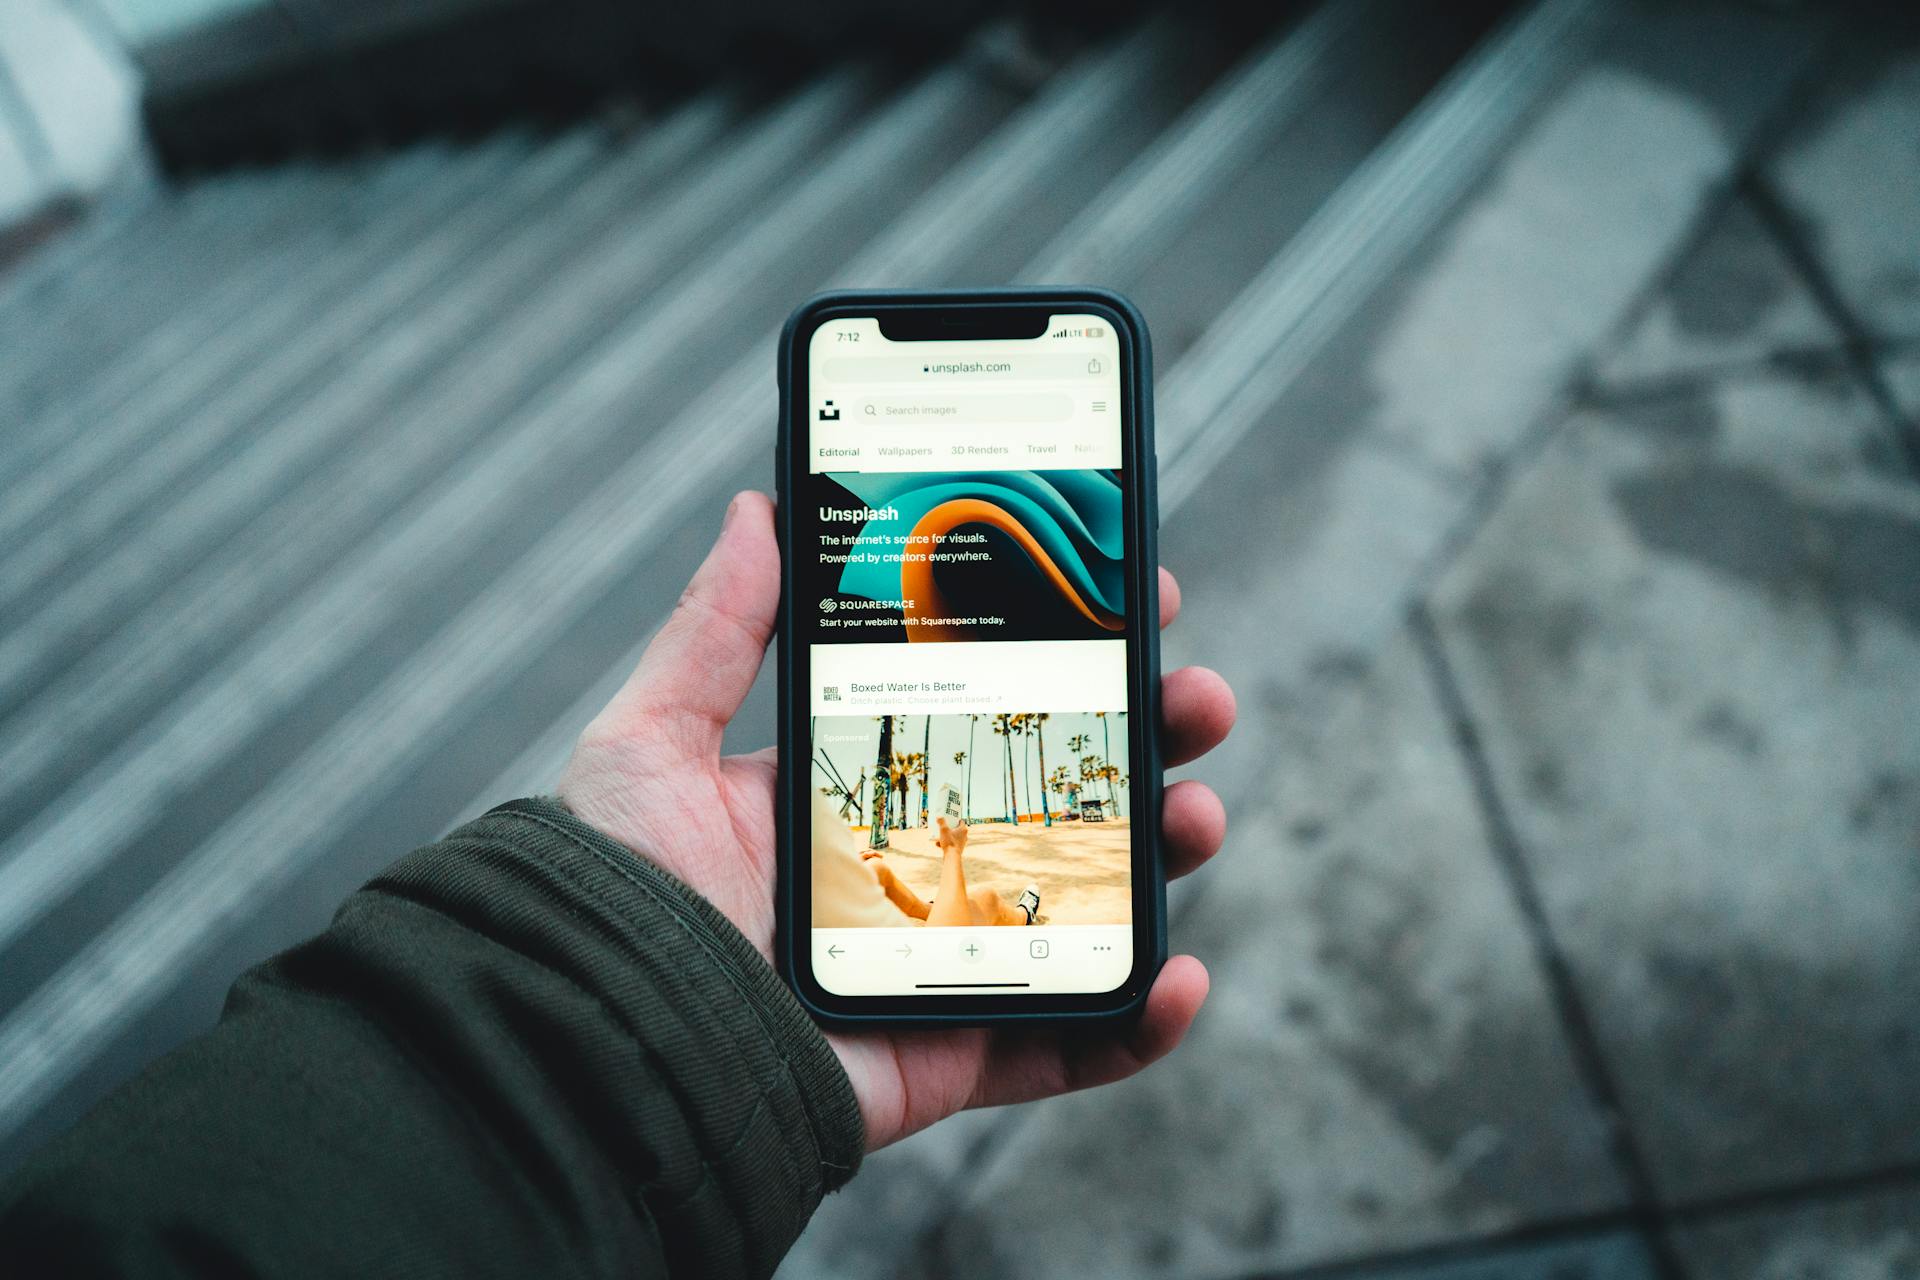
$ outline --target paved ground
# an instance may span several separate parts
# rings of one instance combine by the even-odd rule
[[[804,1235],[783,1276],[1884,1277],[1920,1272],[1920,732],[1920,56],[1910,33],[1720,6],[1547,2],[1440,23],[1427,6],[1376,0],[1235,43],[1151,24],[1094,50],[1042,51],[995,32],[922,80],[852,69],[773,102],[724,90],[668,115],[197,183],[121,229],[84,226],[60,271],[30,263],[0,302],[7,487],[0,538],[0,1163],[10,1162],[148,1057],[205,1023],[236,968],[300,935],[394,850],[493,800],[542,785],[702,551],[726,491],[765,479],[772,320],[822,283],[1095,277],[1136,295],[1156,329],[1166,556],[1186,586],[1167,660],[1219,666],[1241,692],[1242,727],[1204,773],[1227,797],[1234,833],[1218,864],[1173,892],[1173,941],[1210,963],[1216,992],[1188,1047],[1140,1081],[1019,1111],[969,1114],[877,1156]],[[771,737],[772,690],[760,688],[736,729],[743,747]]]
[[[1234,829],[1226,861],[1177,899],[1174,939],[1213,967],[1216,994],[1188,1049],[1140,1082],[921,1137],[879,1157],[804,1238],[787,1275],[1225,1275],[1323,1270],[1394,1277],[1912,1276],[1920,1266],[1920,732],[1920,505],[1914,303],[1920,300],[1920,64],[1858,52],[1755,135],[1729,137],[1701,104],[1610,68],[1571,88],[1383,305],[1262,426],[1271,433],[1210,481],[1209,502],[1169,520],[1165,552],[1190,581],[1177,655],[1227,667],[1241,688],[1244,720],[1227,773]],[[1367,458],[1280,444],[1333,418],[1392,441]],[[1608,143],[1662,154],[1593,172]],[[1247,547],[1246,511],[1270,523]],[[903,1239],[870,1226],[917,1221]]]

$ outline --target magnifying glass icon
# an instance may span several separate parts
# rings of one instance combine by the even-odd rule
[[[876,408],[873,404],[869,403],[864,406],[864,412],[866,416],[877,416]]]

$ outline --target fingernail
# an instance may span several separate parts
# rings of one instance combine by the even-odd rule
[[[723,518],[722,533],[726,532],[734,521],[741,501],[741,495],[737,494],[730,500]]]

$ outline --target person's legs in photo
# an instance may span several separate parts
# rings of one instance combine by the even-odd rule
[[[1037,914],[1038,889],[1030,885],[1022,898],[1032,897],[1032,910],[1008,903],[990,888],[982,887],[969,892],[964,869],[964,853],[968,836],[968,826],[963,822],[951,825],[943,815],[938,820],[938,842],[943,858],[940,888],[926,920],[930,926],[963,927],[1029,925]]]
[[[893,870],[877,852],[866,856],[865,864],[877,879],[888,900],[909,917],[923,921],[929,918],[931,905],[919,897]]]

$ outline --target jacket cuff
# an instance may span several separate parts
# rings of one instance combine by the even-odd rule
[[[536,797],[500,805],[494,812],[513,813],[550,824],[611,860],[611,869],[622,874],[641,869],[650,886],[684,917],[701,922],[719,953],[713,957],[736,970],[743,981],[741,990],[760,1025],[770,1030],[807,1106],[821,1154],[826,1191],[839,1190],[857,1170],[865,1148],[864,1126],[849,1076],[820,1029],[758,949],[712,902],[641,852],[628,847],[580,819],[558,797]]]
[[[529,857],[487,861],[491,875],[506,871],[533,893],[507,895],[543,907],[550,924],[547,947],[564,938],[565,967],[573,978],[624,1015],[664,1071],[684,1089],[682,1109],[702,1151],[700,1179],[725,1203],[763,1207],[738,1224],[755,1239],[745,1253],[769,1252],[776,1261],[802,1229],[821,1197],[852,1178],[864,1150],[864,1128],[850,1080],[824,1036],[761,954],[711,903],[664,869],[582,821],[555,798],[533,798],[503,804],[448,835],[435,850],[514,847]],[[691,1185],[664,1199],[693,1209],[702,1192]],[[418,870],[446,885],[446,866]],[[697,1235],[703,1229],[696,1211],[682,1226]],[[406,876],[409,858],[386,874]]]

